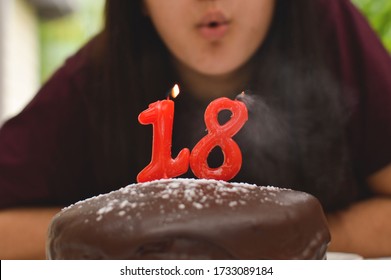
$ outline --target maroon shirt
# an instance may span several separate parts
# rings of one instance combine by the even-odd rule
[[[21,113],[4,124],[0,131],[0,208],[31,205],[64,205],[104,191],[108,191],[120,186],[110,186],[105,190],[96,190],[92,169],[92,160],[88,153],[89,134],[87,116],[88,105],[84,99],[83,94],[89,71],[87,56],[89,51],[87,45],[67,61],[44,86],[32,101]],[[347,132],[354,167],[363,187],[365,177],[389,164],[391,159],[391,58],[363,17],[348,0],[330,1],[321,1],[327,18],[325,34],[331,38],[327,41],[335,59],[338,63],[337,75],[344,84],[346,99],[355,101]]]

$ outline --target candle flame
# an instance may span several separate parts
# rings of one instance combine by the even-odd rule
[[[180,89],[178,85],[176,83],[175,86],[172,88],[171,93],[172,94],[170,94],[172,98],[176,98],[179,94],[180,93]]]

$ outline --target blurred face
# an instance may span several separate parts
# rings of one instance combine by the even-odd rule
[[[262,44],[265,38],[271,22],[274,9],[275,0],[144,0],[146,13],[151,19],[160,36],[174,57],[181,63],[195,71],[205,75],[223,75],[233,72],[245,64]]]

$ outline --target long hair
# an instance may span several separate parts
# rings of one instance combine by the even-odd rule
[[[350,187],[344,183],[348,180],[348,158],[345,146],[344,126],[346,117],[343,113],[340,85],[331,73],[332,66],[325,55],[322,39],[319,35],[317,15],[313,0],[286,1],[278,0],[271,28],[264,43],[252,59],[256,65],[249,87],[254,97],[244,101],[248,104],[251,121],[236,139],[243,149],[243,168],[236,179],[254,183],[296,188],[313,194],[319,198],[326,209],[334,209],[346,204],[353,198]],[[164,93],[174,84],[176,75],[171,63],[168,51],[160,39],[148,17],[142,13],[142,0],[110,0],[106,2],[105,29],[97,39],[95,61],[97,69],[91,87],[94,94],[89,97],[93,109],[90,113],[94,137],[91,141],[96,173],[100,186],[117,187],[131,182],[150,159],[151,149],[151,129],[138,124],[137,117],[151,102],[164,98]]]
[[[92,55],[95,70],[89,90],[92,94],[89,101],[92,103],[90,115],[93,138],[91,144],[95,172],[98,186],[103,191],[108,187],[114,188],[128,184],[135,180],[137,172],[147,165],[151,147],[148,141],[151,137],[150,129],[142,126],[137,121],[138,114],[147,108],[149,103],[162,98],[159,94],[168,89],[171,84],[168,56],[167,51],[157,35],[149,19],[142,14],[141,1],[116,0],[106,2],[105,13],[105,27],[102,33],[95,38],[95,49]]]

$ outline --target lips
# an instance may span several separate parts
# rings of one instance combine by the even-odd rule
[[[219,40],[223,38],[227,32],[230,24],[230,22],[223,13],[218,11],[208,12],[200,21],[196,26],[201,36],[206,39],[210,41],[214,41]]]

